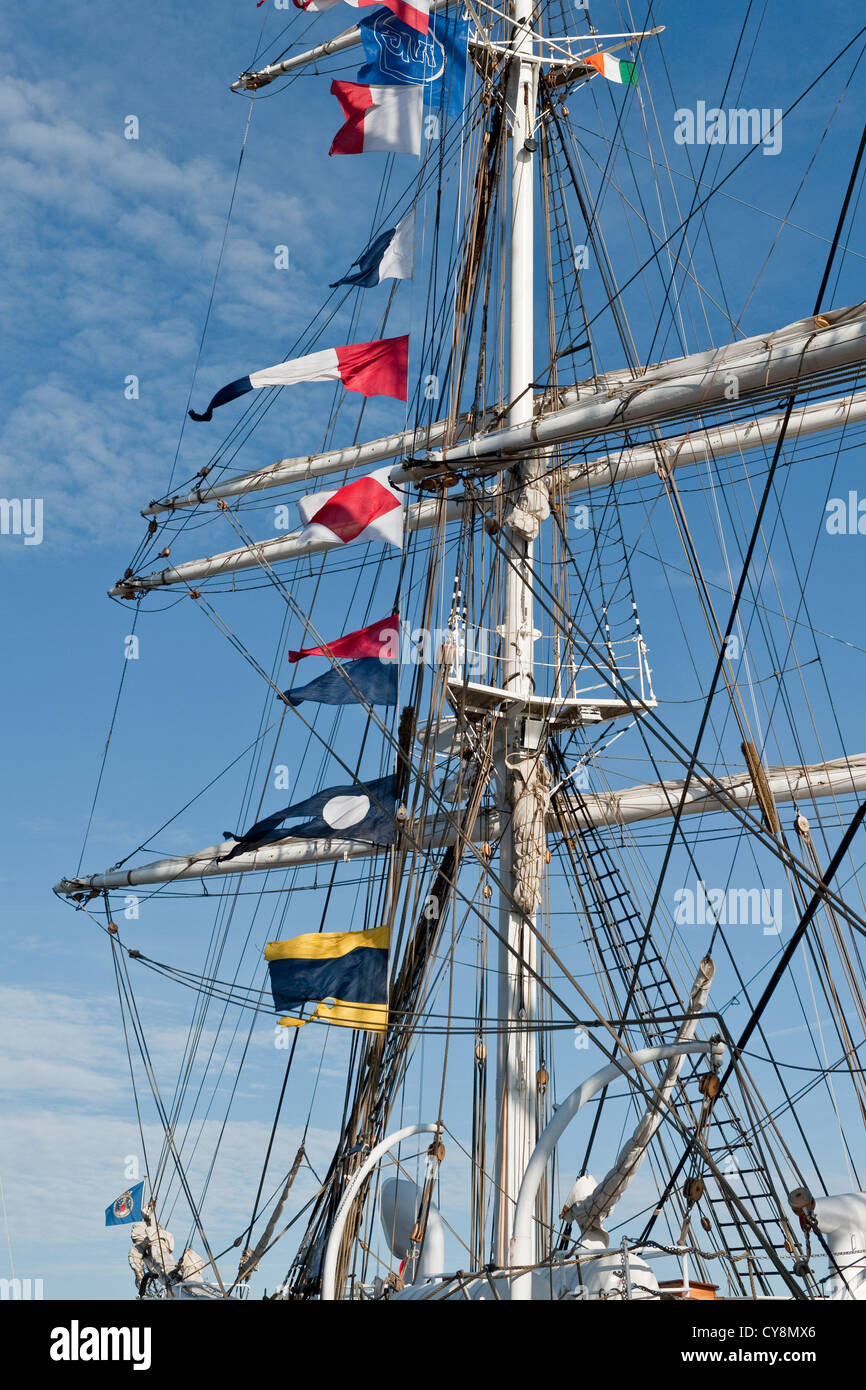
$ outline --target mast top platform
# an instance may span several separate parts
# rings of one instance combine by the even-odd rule
[[[527,698],[515,692],[477,682],[456,679],[448,681],[446,691],[449,701],[455,710],[470,717],[499,712],[512,718],[522,715],[528,720],[540,722],[551,733],[595,724],[631,715],[635,716],[655,707],[658,701],[651,697],[639,702],[615,698],[546,696],[531,694]]]

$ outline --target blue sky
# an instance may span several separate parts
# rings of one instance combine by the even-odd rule
[[[2,1041],[0,1161],[15,1274],[44,1279],[46,1296],[128,1297],[125,1232],[101,1229],[102,1209],[126,1185],[125,1158],[140,1151],[106,938],[50,895],[51,884],[77,867],[133,614],[104,595],[142,537],[141,507],[166,489],[178,448],[177,477],[186,479],[207,461],[219,426],[182,428],[249,106],[227,87],[288,16],[245,0],[137,5],[96,1],[86,9],[8,10],[0,20],[0,237],[3,243],[0,464],[3,495],[44,498],[43,544],[1,536],[6,703]],[[326,153],[340,117],[324,76],[310,76],[254,105],[231,226],[193,392],[200,409],[216,386],[284,356],[368,237],[382,160],[329,160]],[[139,620],[140,660],[129,664],[83,867],[98,871],[139,846],[257,736],[266,689],[189,601],[173,595],[150,604]],[[782,154],[750,158],[710,213],[717,266],[703,253],[698,267],[710,288],[723,281],[733,314],[751,334],[809,314],[859,134],[858,80],[834,112],[854,58],[845,59],[785,124]],[[862,645],[862,537],[827,538],[822,529],[824,499],[858,485],[860,454],[801,451],[780,485],[791,550],[780,544],[778,578],[786,603],[796,606],[797,561],[818,541],[810,591],[815,626]],[[645,107],[690,198],[685,152],[673,143],[673,109],[721,93],[744,5],[710,9],[659,2],[654,9],[676,93],[672,100],[655,51],[647,55],[655,105]],[[214,1248],[230,1243],[248,1215],[282,1070],[268,1020],[258,1021],[206,1211]],[[861,23],[861,6],[843,0],[819,29],[813,5],[771,2],[736,104],[785,108]],[[308,1152],[317,1172],[328,1159],[328,1136],[341,1102],[347,1039],[304,1034],[270,1190],[293,1157],[326,1042]],[[708,649],[697,645],[694,670],[682,652],[674,598],[691,601],[646,558],[635,566],[660,697],[696,699]],[[162,960],[197,970],[215,913],[212,902],[145,903],[124,939]],[[319,445],[329,387],[301,387],[270,411],[236,462],[248,468]],[[828,757],[862,749],[863,646],[826,641],[819,653],[836,698],[840,727],[820,708],[820,744]],[[249,759],[153,841],[154,854],[179,853],[212,843],[241,816]],[[332,572],[319,593],[299,577],[298,594],[322,623],[388,611],[396,568],[392,561],[375,591],[350,568]],[[158,1073],[171,1089],[193,997],[147,975],[140,986]],[[219,601],[259,659],[270,664],[285,611],[273,592],[263,589]],[[222,968],[247,972],[272,924],[270,900],[252,917],[251,899],[238,907]],[[584,139],[587,164],[605,159],[599,121],[612,130],[613,97],[593,87],[592,105],[576,94],[569,117]],[[863,298],[862,216],[859,207],[830,301],[839,306]],[[610,194],[602,216],[611,255],[626,273],[646,255]],[[340,310],[332,342],[376,336],[385,290]],[[279,751],[302,794],[328,769],[293,726]],[[200,1182],[237,1061],[233,1048],[191,1172]],[[187,558],[236,543],[229,526],[185,534],[173,554]],[[341,30],[353,16],[343,8],[313,19],[291,14],[292,40],[309,24],[310,42]],[[372,402],[363,419],[368,437],[402,426],[406,410],[396,402]],[[419,285],[401,287],[391,324],[415,328],[425,300]],[[628,299],[640,346],[652,339],[653,291]],[[722,883],[730,865],[724,844],[707,849],[707,874]],[[610,772],[621,785],[652,778],[648,766],[625,761]],[[598,327],[603,367],[622,361],[609,326]],[[757,969],[767,960],[766,942],[748,940],[743,965]],[[337,899],[349,919],[363,890],[352,878]],[[624,512],[637,542],[646,484]],[[641,149],[641,119],[633,104],[625,130],[630,147]],[[613,4],[593,6],[597,28],[619,28]],[[708,345],[706,323],[690,318],[688,350]],[[782,730],[768,760],[794,759],[796,749]],[[312,889],[297,918],[313,921],[322,898]],[[734,152],[720,149],[706,177],[733,166]],[[819,737],[802,723],[806,755],[819,759]],[[290,271],[274,268],[274,247],[290,246]],[[697,707],[682,705],[678,726],[687,738]],[[271,1287],[288,1263],[281,1252],[265,1272]],[[305,1170],[297,1185],[298,1206],[316,1185]],[[670,523],[658,516],[658,544],[673,544]],[[139,118],[139,140],[122,137],[128,115]],[[704,514],[694,518],[700,538],[716,544]],[[127,376],[139,378],[139,399],[124,398]],[[252,519],[270,535],[270,503]],[[460,1162],[455,1155],[451,1191],[459,1206]],[[833,121],[800,188],[820,130]],[[654,355],[683,351],[671,334]],[[721,558],[713,553],[709,577],[724,580]],[[773,669],[765,652],[755,657],[760,677]],[[158,1141],[151,1114],[145,1136],[152,1152]],[[183,1242],[187,1218],[177,1213],[174,1234]],[[842,1165],[828,1139],[828,1168]],[[0,1235],[0,1274],[10,1255]],[[350,440],[356,413],[340,423]]]

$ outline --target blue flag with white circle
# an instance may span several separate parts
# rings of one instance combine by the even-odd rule
[[[334,837],[385,846],[394,843],[397,837],[396,802],[396,777],[392,774],[363,784],[359,782],[329,788],[265,817],[240,835],[227,831],[224,836],[237,842],[223,859],[229,860],[245,852],[290,838],[313,839]],[[286,821],[301,821],[299,825],[286,826]]]

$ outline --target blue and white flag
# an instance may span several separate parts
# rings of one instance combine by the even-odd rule
[[[469,25],[468,19],[431,13],[428,34],[423,34],[403,23],[388,10],[377,10],[372,16],[362,19],[359,24],[366,62],[358,74],[358,82],[372,86],[393,85],[425,85],[425,110],[458,118],[463,112]]]
[[[321,839],[335,837],[386,846],[392,844],[397,839],[396,804],[396,779],[393,774],[372,781],[368,784],[356,783],[329,788],[264,818],[238,837],[224,831],[226,839],[234,838],[238,841],[224,859],[231,859],[242,853],[289,838]],[[285,821],[301,819],[302,824],[285,829]]]
[[[366,288],[375,286],[388,278],[409,279],[413,278],[415,231],[415,210],[413,206],[397,225],[380,233],[353,263],[359,270],[350,272],[329,287],[334,288],[343,284],[356,285]]]
[[[121,1194],[110,1206],[105,1209],[105,1226],[111,1226],[142,1221],[142,1200],[144,1181],[141,1181],[130,1189]]]

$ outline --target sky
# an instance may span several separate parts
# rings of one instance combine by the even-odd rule
[[[86,9],[8,7],[0,18],[0,238],[2,242],[0,484],[4,496],[43,499],[42,543],[1,535],[5,710],[2,971],[0,1010],[0,1176],[5,1204],[0,1273],[43,1280],[46,1297],[123,1298],[131,1296],[124,1230],[104,1230],[102,1212],[160,1142],[154,1114],[137,1129],[110,954],[104,934],[51,895],[51,884],[78,867],[97,872],[149,841],[150,858],[211,845],[250,808],[251,761],[242,759],[161,834],[153,834],[250,745],[268,722],[262,681],[185,598],[159,596],[137,619],[138,659],[125,661],[133,610],[105,596],[142,538],[141,507],[206,464],[217,437],[183,424],[190,399],[201,408],[218,385],[282,358],[304,335],[334,280],[363,248],[373,224],[381,158],[329,161],[327,151],[340,119],[325,76],[310,75],[253,103],[228,91],[234,76],[286,42],[316,42],[350,24],[350,10],[305,17],[246,0],[94,2]],[[753,155],[712,208],[716,275],[744,332],[761,332],[809,315],[859,135],[856,81],[842,98],[858,46],[786,121],[779,155]],[[838,708],[821,711],[821,738],[803,722],[802,744],[811,759],[862,749],[862,537],[829,538],[822,526],[825,498],[858,486],[860,453],[808,455],[784,479],[785,544],[779,536],[778,584],[795,607],[798,567],[815,544],[811,621],[837,638],[819,650]],[[655,121],[688,199],[685,153],[675,142],[673,112],[721,92],[746,5],[702,6],[656,3],[675,101],[655,55],[648,56],[654,101],[630,113],[629,144]],[[230,1244],[248,1218],[283,1069],[271,1022],[258,1020],[204,1210],[214,1249]],[[770,0],[737,104],[784,109],[859,27],[860,5],[842,0],[817,33],[814,5]],[[341,1105],[348,1041],[310,1028],[299,1041],[299,1061],[267,1190],[289,1167],[318,1087],[292,1213],[314,1192]],[[662,700],[695,699],[707,651],[688,664],[676,619],[686,588],[636,559],[643,622]],[[163,898],[124,925],[124,939],[158,959],[196,971],[214,918],[214,903]],[[235,462],[245,469],[318,447],[329,388],[306,386],[268,413]],[[171,1091],[194,1001],[191,993],[146,974],[139,985],[156,1072]],[[351,621],[392,598],[393,564],[370,594],[348,563],[318,587],[299,576],[297,594],[321,620]],[[274,593],[262,589],[221,597],[220,606],[266,665],[278,639],[299,637]],[[280,917],[268,898],[256,913],[243,901],[218,921],[229,930],[222,969],[243,972]],[[320,750],[293,727],[280,744],[280,759],[302,795],[329,772]],[[200,1185],[229,1099],[238,1050],[233,1044],[189,1170]],[[831,281],[833,305],[862,298],[862,214],[855,204],[855,231]],[[376,337],[385,292],[338,310],[333,343]],[[655,358],[704,347],[721,324],[690,321],[655,344]],[[570,118],[583,137],[588,169],[605,158],[595,110],[573,100]],[[636,264],[633,229],[613,204],[604,224],[611,256]],[[417,331],[425,294],[419,284],[402,286],[390,325]],[[181,535],[184,559],[236,544],[229,526]],[[403,427],[407,408],[379,400],[363,416],[368,438]],[[246,1019],[209,1013],[201,1042],[245,1035]],[[629,305],[642,347],[652,339],[653,296],[634,294]],[[364,885],[353,877],[337,896],[341,914],[357,913]],[[457,1207],[465,1170],[456,1150],[446,1184]],[[597,29],[619,29],[615,5],[593,6]],[[652,777],[628,761],[610,773],[623,785]],[[638,544],[646,487],[635,491],[631,537]],[[724,846],[707,851],[720,883],[731,865]],[[770,761],[796,760],[796,747],[781,734]],[[618,366],[617,345],[602,325],[604,367]],[[743,946],[748,967],[765,964],[766,942]],[[846,1183],[843,1159],[827,1139],[829,1169]],[[289,1262],[280,1254],[264,1267],[271,1288]],[[696,717],[693,704],[677,711],[685,738]],[[268,503],[254,517],[262,536],[272,532]],[[714,175],[734,167],[734,152],[720,149]],[[347,725],[344,757],[354,750],[359,725]],[[109,729],[110,751],[87,829]],[[188,1233],[181,1203],[175,1219],[179,1244]],[[276,269],[278,247],[289,247],[289,270]],[[222,240],[242,150],[229,234]],[[710,578],[725,581],[719,557]]]

